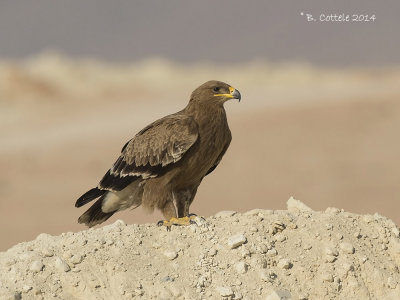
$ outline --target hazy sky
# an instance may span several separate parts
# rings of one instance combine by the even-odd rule
[[[49,49],[56,50],[73,57],[90,57],[120,62],[137,60],[153,56],[160,56],[183,62],[209,61],[240,62],[260,58],[276,61],[296,60],[322,64],[345,65],[388,65],[400,63],[400,0],[268,0],[261,1],[225,0],[203,0],[199,1],[177,0],[138,1],[120,0],[66,0],[62,1],[46,0],[24,1],[0,0],[0,59],[19,58],[33,55]],[[321,14],[336,14],[374,14],[377,20],[366,22],[320,22],[319,18]],[[316,20],[308,22],[306,16],[300,13],[311,13]]]

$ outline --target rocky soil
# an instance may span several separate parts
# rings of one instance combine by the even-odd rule
[[[174,227],[168,232],[165,227],[158,227],[154,224],[128,225],[120,220],[111,225],[75,233],[69,232],[56,237],[42,233],[33,241],[21,243],[0,254],[0,299],[233,299],[400,299],[400,230],[391,220],[379,215],[358,215],[331,207],[322,212],[314,211],[299,201],[291,198],[285,211],[256,209],[243,213],[224,211],[206,219],[196,218],[196,224],[184,227]]]

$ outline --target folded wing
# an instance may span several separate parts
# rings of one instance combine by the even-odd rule
[[[179,161],[196,141],[198,137],[198,128],[196,123],[191,117],[175,114],[166,117],[156,121],[143,129],[123,147],[120,156],[100,182],[98,188],[104,190],[118,191],[124,188],[137,178],[145,179],[155,177],[163,173],[166,167]]]

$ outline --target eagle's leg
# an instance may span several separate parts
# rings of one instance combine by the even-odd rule
[[[185,194],[186,194],[186,198],[184,202],[183,203],[183,216],[187,216],[192,220],[196,218],[197,216],[197,215],[193,213],[189,213],[189,210],[190,206],[192,203],[197,192],[197,189],[201,182],[201,180],[198,184],[190,189],[189,188]],[[192,222],[196,223],[193,221],[192,221]]]
[[[170,231],[172,225],[178,225],[182,226],[183,225],[198,224],[194,219],[198,218],[198,216],[195,214],[188,214],[190,215],[178,218],[173,217],[167,221],[166,220],[162,221],[159,221],[158,224],[160,226],[166,226],[168,231]],[[206,220],[202,217],[200,217],[202,220]]]
[[[162,220],[157,223],[158,226],[166,226],[168,231],[170,231],[172,225],[189,225],[193,223],[195,221],[192,221],[192,217],[187,216],[183,216],[179,214],[178,215],[179,217],[174,216],[172,217],[171,218],[169,213],[168,215],[168,208],[164,208],[166,209],[162,209],[164,215],[166,219],[167,220]]]
[[[189,225],[197,222],[192,221],[197,216],[193,214],[189,214],[189,207],[192,199],[194,195],[187,193],[180,193],[177,195],[173,194],[173,199],[165,205],[165,207],[161,209],[166,219],[157,223],[160,226],[166,226],[169,231],[172,225]]]

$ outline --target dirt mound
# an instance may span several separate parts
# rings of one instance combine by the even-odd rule
[[[34,241],[21,243],[0,254],[0,299],[120,299],[131,298],[154,299],[383,299],[400,299],[400,245],[399,230],[392,221],[379,215],[357,215],[334,208],[329,208],[324,212],[316,212],[292,197],[288,202],[288,210],[278,211],[255,209],[242,214],[231,211],[224,211],[206,219],[196,218],[196,224],[185,227],[173,227],[170,232],[154,224],[128,225],[119,220],[111,225],[75,233],[69,232],[56,237],[41,233]]]

